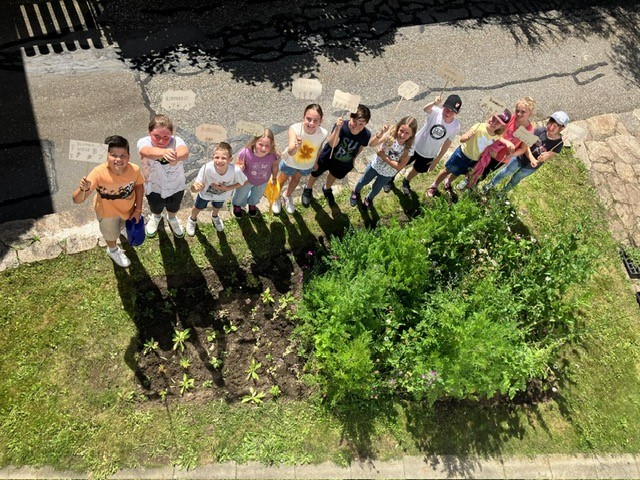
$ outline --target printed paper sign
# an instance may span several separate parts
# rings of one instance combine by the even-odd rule
[[[464,80],[464,76],[458,71],[449,65],[441,65],[436,71],[437,74],[444,79],[445,79],[448,85],[456,86],[460,86]]]
[[[298,99],[315,100],[321,95],[322,91],[322,85],[320,81],[316,79],[295,79],[292,84],[292,94]]]
[[[352,113],[356,113],[361,100],[361,96],[356,96],[340,90],[336,89],[334,95],[332,106],[339,110],[346,110]]]
[[[195,104],[195,93],[189,89],[184,91],[168,91],[163,94],[162,99],[162,108],[166,110],[190,110]]]
[[[584,129],[574,124],[569,124],[561,133],[563,140],[569,142],[573,143],[582,141],[586,138],[588,134],[587,130]]]
[[[420,87],[415,83],[411,81],[404,81],[398,88],[398,95],[399,95],[406,100],[409,100],[416,96],[419,91]]]
[[[520,140],[524,143],[529,146],[533,146],[539,139],[537,136],[530,132],[525,128],[525,127],[521,126],[514,132],[514,136]]]
[[[499,114],[503,113],[506,108],[506,103],[493,97],[486,96],[488,97],[483,97],[481,101],[481,105],[484,109],[490,113],[495,114]]]
[[[104,144],[82,141],[70,140],[69,153],[69,160],[100,164],[106,161],[107,150],[108,146]]]
[[[264,133],[264,128],[262,125],[255,123],[247,122],[243,120],[239,120],[236,125],[236,134],[245,134],[254,137],[261,137]]]
[[[226,140],[227,136],[227,131],[223,126],[219,125],[205,124],[201,124],[196,128],[195,135],[200,141],[209,143],[213,142],[217,143]]]

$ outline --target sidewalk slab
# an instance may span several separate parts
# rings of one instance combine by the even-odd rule
[[[351,463],[350,471],[351,471],[350,479],[376,479],[399,478],[405,478],[404,464],[402,460],[393,460],[386,462],[372,460],[367,461],[355,461]]]
[[[596,454],[594,457],[596,465],[598,477],[600,479],[635,479],[640,478],[640,470],[633,455],[629,454],[619,455],[600,455]]]
[[[81,472],[56,470],[56,469],[49,467],[41,467],[37,468],[31,467],[18,467],[18,468],[10,466],[0,469],[0,479],[30,480],[37,479],[80,479],[84,480],[89,478],[88,474]]]
[[[474,478],[505,478],[504,467],[500,458],[492,459],[479,459],[468,457],[460,457],[446,455],[442,456],[408,456],[404,458],[405,474],[405,479],[431,479]]]
[[[237,472],[237,464],[234,462],[225,462],[223,463],[217,463],[200,466],[190,470],[176,469],[173,478],[186,479],[235,479]]]
[[[325,462],[314,465],[297,465],[294,467],[296,479],[305,479],[309,480],[316,479],[348,479],[351,475],[350,467],[342,467],[332,462]]]
[[[549,455],[549,463],[554,479],[567,479],[586,478],[593,479],[597,478],[597,472],[596,463],[593,455]]]
[[[295,471],[294,466],[266,466],[258,462],[249,462],[245,464],[238,464],[236,467],[236,479],[295,479]]]
[[[132,479],[149,480],[164,480],[168,479],[170,480],[174,478],[174,467],[168,466],[167,467],[151,468],[140,468],[122,469],[109,477],[109,479],[118,480]]]
[[[503,458],[504,469],[505,473],[505,478],[510,479],[549,479],[553,478],[548,456],[546,455],[537,455],[536,457],[530,458],[524,458],[520,457],[516,458]]]

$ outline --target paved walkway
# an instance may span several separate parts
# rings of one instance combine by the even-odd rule
[[[640,458],[629,454],[619,455],[541,455],[524,458],[506,458],[482,459],[471,457],[441,456],[407,456],[400,460],[381,462],[374,461],[354,462],[349,466],[342,467],[329,463],[314,465],[276,466],[265,466],[256,463],[238,464],[234,462],[207,465],[188,471],[172,467],[149,469],[126,469],[119,471],[109,478],[116,479],[309,479],[445,479],[489,478],[504,479],[640,479]],[[45,479],[58,478],[81,479],[90,478],[88,474],[42,468],[8,468],[0,469],[0,479]]]

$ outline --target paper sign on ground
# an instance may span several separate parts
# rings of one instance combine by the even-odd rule
[[[398,93],[403,99],[408,100],[412,99],[419,91],[420,87],[415,83],[411,81],[404,81],[398,88]]]
[[[332,106],[339,110],[344,110],[348,111],[352,113],[356,113],[361,100],[361,96],[353,95],[347,92],[336,89],[334,95]]]
[[[487,96],[482,98],[481,102],[481,106],[490,113],[495,114],[499,114],[503,113],[506,108],[506,103],[493,97]]]
[[[162,108],[166,110],[190,110],[195,104],[195,93],[190,90],[177,90],[175,91],[166,91],[162,96]]]
[[[521,126],[514,132],[514,136],[530,147],[538,142],[539,138],[534,134],[529,132],[525,127]]]
[[[107,150],[108,146],[104,144],[82,141],[70,140],[69,153],[69,160],[100,164],[106,161]]]
[[[261,137],[264,133],[264,127],[260,124],[249,122],[243,120],[239,120],[236,125],[236,134],[245,134],[254,137]]]
[[[464,80],[464,76],[460,72],[449,65],[443,65],[438,67],[436,71],[437,74],[444,79],[445,79],[448,85],[456,86],[460,86]]]
[[[586,138],[588,134],[587,130],[584,129],[574,124],[569,124],[561,133],[563,140],[569,142],[573,143],[582,141]]]
[[[198,139],[203,142],[213,142],[217,143],[226,140],[227,136],[227,131],[223,126],[219,125],[205,124],[200,124],[196,129],[195,134]]]
[[[298,99],[315,100],[321,95],[322,91],[322,85],[320,81],[316,79],[295,79],[292,84],[292,94]]]

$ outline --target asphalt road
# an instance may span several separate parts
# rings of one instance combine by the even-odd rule
[[[72,209],[71,192],[91,165],[68,160],[69,139],[101,142],[107,135],[122,134],[133,144],[144,134],[151,113],[169,113],[177,123],[177,131],[190,145],[192,154],[187,164],[188,176],[193,178],[208,148],[194,137],[195,127],[203,122],[225,125],[236,148],[247,140],[233,131],[238,120],[256,122],[273,129],[283,147],[288,126],[299,119],[307,102],[295,99],[289,91],[292,77],[318,77],[324,88],[318,102],[325,108],[325,127],[340,114],[330,106],[335,88],[358,95],[373,111],[372,128],[407,114],[419,116],[422,105],[443,90],[445,82],[435,73],[438,66],[451,65],[465,77],[463,85],[444,89],[444,93],[458,92],[464,102],[460,118],[464,129],[482,118],[481,98],[490,95],[511,104],[525,94],[538,100],[536,118],[540,120],[557,109],[566,110],[574,120],[601,114],[627,111],[640,107],[640,48],[640,7],[619,2],[572,2],[434,1],[418,0],[407,2],[384,1],[228,2],[190,1],[188,7],[177,7],[175,1],[137,2],[133,0],[68,0],[19,2],[11,0],[0,17],[0,82],[3,86],[2,107],[0,222],[41,216],[47,213]],[[197,95],[193,109],[164,112],[161,95],[168,90],[192,90]],[[421,90],[413,100],[398,104],[397,86],[407,79],[419,84]]]

